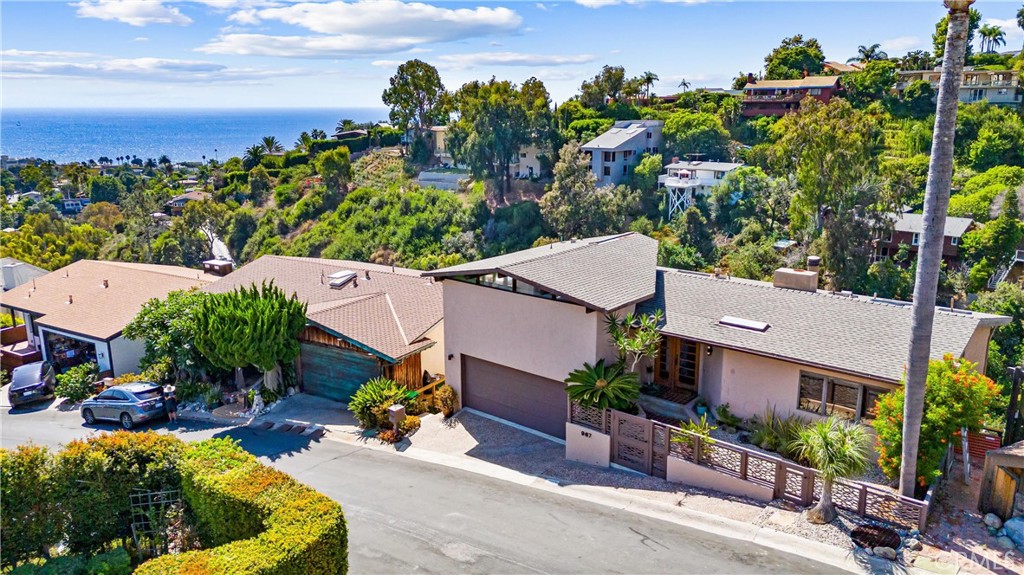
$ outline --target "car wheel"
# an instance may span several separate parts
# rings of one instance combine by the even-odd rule
[[[95,423],[96,419],[91,409],[85,409],[82,414],[84,419],[85,423],[91,425]]]
[[[131,430],[134,426],[134,422],[130,414],[126,413],[122,413],[120,417],[120,421],[122,426],[125,430]]]

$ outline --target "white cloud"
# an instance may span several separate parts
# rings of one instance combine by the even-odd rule
[[[684,4],[704,4],[713,0],[575,0],[577,4],[585,7],[594,9],[623,4],[630,5],[638,5],[648,3],[661,3]]]
[[[147,37],[135,37],[132,42],[147,42],[151,39]]]
[[[8,49],[0,51],[0,56],[5,57],[12,58],[84,58],[93,56],[94,54],[87,52],[55,51],[40,51],[30,50]]]
[[[233,68],[207,61],[152,58],[145,57],[129,59],[91,59],[87,61],[54,61],[48,60],[20,61],[4,60],[0,66],[4,78],[13,79],[72,77],[86,78],[92,80],[105,80],[139,82],[184,83],[197,83],[250,82],[284,76],[301,74],[306,72],[298,69],[267,69]]]
[[[926,42],[920,38],[915,36],[902,36],[881,41],[880,44],[881,49],[887,52],[890,56],[895,57],[902,53],[915,49],[919,49],[927,47]]]
[[[139,27],[151,24],[163,24],[186,25],[193,23],[192,19],[182,14],[177,7],[167,6],[160,0],[84,0],[72,5],[77,8],[77,16],[85,18],[91,18],[116,21]]]
[[[556,4],[552,4],[536,3],[535,6],[538,9],[542,11],[549,11],[556,7],[558,5]]]
[[[510,34],[518,32],[523,20],[515,11],[502,7],[483,7],[450,9],[417,2],[402,2],[398,0],[358,0],[354,2],[330,1],[324,2],[305,2],[284,6],[240,11],[229,17],[236,22],[252,25],[262,21],[275,21],[309,30],[318,35],[223,34],[198,49],[203,52],[225,54],[316,58],[329,58],[391,53],[410,49],[423,44],[450,42],[473,38]]]
[[[1016,19],[1012,18],[1003,19],[991,18],[985,18],[982,23],[1000,27],[1005,35],[1005,39],[1007,43],[1006,47],[1000,48],[1000,50],[1013,49],[1019,49],[1020,41],[1024,39],[1024,31],[1018,25]],[[1017,46],[1014,46],[1014,41],[1016,41]]]
[[[513,52],[485,52],[483,53],[448,54],[437,57],[438,66],[457,68],[468,68],[484,66],[527,66],[531,67],[544,66],[564,66],[591,62],[596,58],[591,54],[563,55],[530,54]]]

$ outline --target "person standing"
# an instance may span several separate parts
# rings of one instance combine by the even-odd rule
[[[165,394],[165,406],[168,416],[169,422],[177,422],[177,402],[175,394],[175,389],[172,387],[169,392]]]

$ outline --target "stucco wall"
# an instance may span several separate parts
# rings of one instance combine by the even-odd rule
[[[566,427],[566,459],[572,461],[605,468],[609,467],[610,459],[611,439],[610,435],[599,432],[595,430],[567,422]]]
[[[444,359],[445,355],[444,336],[444,322],[443,320],[426,332],[425,337],[436,342],[435,345],[425,351],[421,355],[422,369],[427,371],[432,374],[445,374],[445,363]]]
[[[602,313],[589,313],[581,306],[450,280],[444,281],[444,340],[446,381],[461,394],[461,355],[467,355],[558,381],[564,380],[568,373],[586,362],[594,363],[598,356],[596,331],[604,329]]]
[[[698,382],[698,391],[710,405],[716,406],[722,403],[722,379],[724,350],[715,347],[710,357],[707,353],[708,344],[700,344],[698,351],[701,362],[700,366],[701,370]]]
[[[979,373],[985,373],[987,365],[987,360],[988,346],[992,328],[984,327],[979,327],[972,336],[963,352],[963,357],[969,361],[977,363],[977,369]]]
[[[110,347],[112,363],[112,368],[115,376],[119,376],[127,373],[136,373],[140,372],[139,363],[145,352],[145,345],[142,341],[127,339],[121,335],[110,342]]]
[[[758,500],[766,502],[773,500],[773,489],[721,473],[683,460],[676,457],[668,457],[667,463],[666,478],[669,481]]]

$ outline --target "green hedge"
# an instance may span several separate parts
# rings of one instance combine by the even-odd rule
[[[197,521],[197,529],[205,545],[217,547],[175,555],[166,555],[147,562],[136,570],[136,575],[278,575],[343,574],[347,572],[347,527],[341,507],[325,496],[297,482],[288,475],[264,466],[229,439],[213,439],[196,445],[187,453],[181,464],[183,495]]]
[[[283,167],[286,168],[294,167],[294,166],[307,164],[309,161],[309,156],[306,152],[299,150],[294,150],[285,153],[284,158]]]
[[[337,140],[318,140],[313,142],[311,146],[312,155],[315,156],[323,152],[333,150],[342,147],[347,147],[351,153],[360,152],[366,150],[369,145],[369,138],[361,135],[360,137]]]
[[[9,575],[132,575],[131,558],[126,550],[121,546],[110,551],[98,554],[88,559],[80,555],[69,555],[61,556],[39,563],[26,563],[12,570]]]

